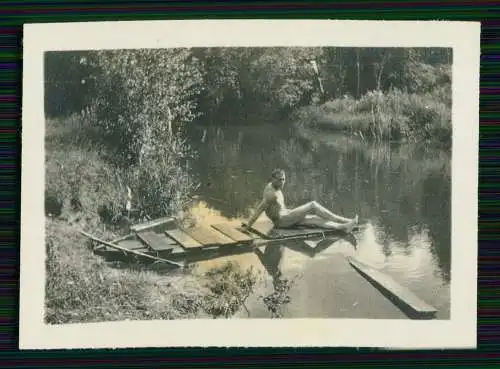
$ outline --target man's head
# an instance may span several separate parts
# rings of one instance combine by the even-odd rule
[[[274,188],[278,189],[282,189],[284,186],[286,178],[284,170],[280,169],[274,169],[271,176],[271,181]]]

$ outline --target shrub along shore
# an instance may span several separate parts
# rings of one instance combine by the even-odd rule
[[[425,141],[430,140],[447,146],[451,141],[452,136],[450,87],[443,87],[427,93],[410,93],[395,89],[388,92],[374,91],[367,93],[359,99],[345,96],[344,98],[328,101],[320,105],[306,107],[299,110],[294,118],[299,126],[322,130],[339,131],[352,135],[358,136],[364,140],[379,141]]]

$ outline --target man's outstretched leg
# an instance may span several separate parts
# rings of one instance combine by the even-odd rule
[[[346,218],[339,215],[333,213],[327,209],[317,202],[316,201],[312,201],[306,204],[310,209],[310,211],[319,216],[325,219],[330,220],[336,222],[351,222],[353,219]]]
[[[350,223],[355,222],[356,225],[358,221],[357,215],[354,219],[343,218],[330,212],[325,208],[313,201],[293,209],[292,209],[281,215],[280,220],[280,227],[289,227],[300,223],[304,221],[308,215],[315,215],[320,218],[325,222],[333,222],[337,228],[339,219],[346,224],[350,225]]]
[[[323,228],[328,229],[343,230],[348,233],[352,232],[353,229],[358,223],[356,218],[346,223],[339,223],[332,221],[326,220],[316,215],[308,215],[298,224],[302,225]]]

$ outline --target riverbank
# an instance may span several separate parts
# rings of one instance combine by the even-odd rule
[[[245,310],[245,301],[252,294],[254,286],[258,281],[257,274],[250,268],[243,268],[237,263],[229,261],[222,262],[207,269],[194,265],[182,270],[162,269],[161,264],[157,265],[130,259],[116,260],[108,260],[93,253],[90,242],[77,231],[83,224],[46,217],[46,277],[45,300],[46,311],[44,319],[47,324],[58,324],[132,320],[158,320],[230,317]]]
[[[451,113],[451,87],[446,85],[425,93],[409,93],[395,89],[388,92],[372,91],[357,99],[346,96],[340,99],[331,100],[320,105],[316,105],[303,108],[297,111],[294,119],[299,126],[313,128],[324,131],[335,131],[358,136],[364,140],[383,141],[397,140],[406,141],[417,141],[428,140],[447,145],[451,143],[452,134]]]

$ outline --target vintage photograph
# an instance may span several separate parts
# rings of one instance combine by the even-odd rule
[[[208,48],[151,49],[45,52],[44,67],[46,146],[45,209],[47,231],[46,322],[53,324],[131,319],[232,318],[449,318],[451,185],[452,105],[452,52],[449,48],[232,47]]]
[[[43,325],[53,327],[92,323],[180,321],[293,321],[297,319],[389,320],[413,323],[450,322],[457,269],[452,269],[452,195],[455,146],[453,113],[456,54],[451,46],[363,46],[326,43],[322,45],[242,45],[142,47],[109,47],[42,50],[42,60],[43,132],[43,238],[38,246],[44,252]]]

